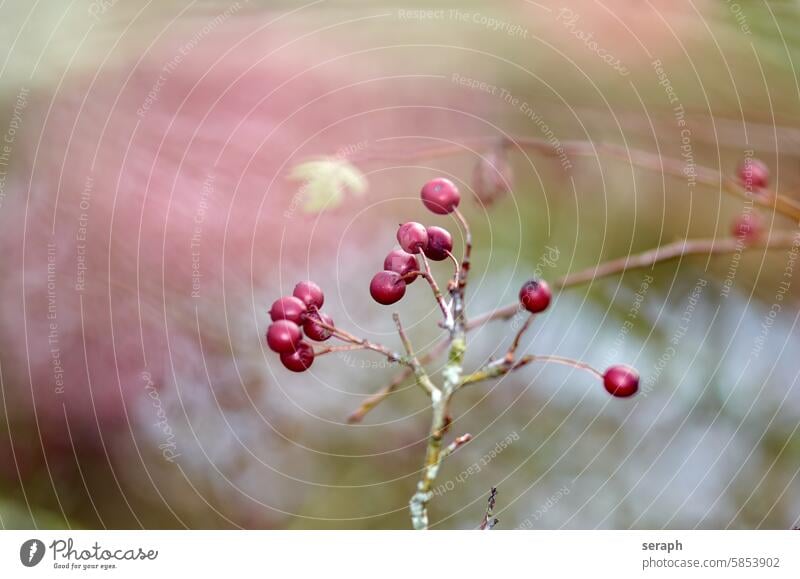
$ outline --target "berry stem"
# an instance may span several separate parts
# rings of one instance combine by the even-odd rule
[[[442,293],[433,275],[428,261],[424,253],[420,252],[417,256],[422,260],[424,271],[415,272],[411,272],[404,277],[420,275],[427,281],[431,288],[435,299],[441,310],[444,316],[443,325],[448,331],[452,331],[454,324],[453,315],[451,309],[445,301]]]
[[[464,288],[465,288],[469,271],[472,246],[472,240],[471,231],[468,222],[460,211],[455,207],[453,211],[464,233],[464,250],[463,257],[461,261],[460,272],[458,278],[459,287],[463,301]]]
[[[459,382],[459,388],[467,385],[502,376],[534,362],[556,363],[589,372],[600,379],[603,380],[603,373],[597,370],[588,364],[580,361],[565,357],[553,355],[527,355],[516,361],[509,361],[504,358],[487,364],[477,371],[466,376]]]
[[[514,338],[506,354],[505,359],[508,363],[514,362],[513,361],[523,335],[527,330],[533,321],[535,314],[530,314],[520,328]]]
[[[314,352],[315,357],[317,357],[332,353],[361,350],[365,349],[364,345],[358,344],[351,344],[353,345],[335,346],[331,346],[319,349]]]

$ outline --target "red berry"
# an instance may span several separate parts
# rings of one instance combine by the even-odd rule
[[[619,397],[630,397],[638,391],[639,375],[635,369],[625,365],[616,365],[607,369],[603,377],[605,389],[614,396]]]
[[[548,284],[542,280],[528,280],[522,287],[519,293],[519,298],[524,308],[532,313],[539,313],[547,309],[550,303],[552,295]]]
[[[402,276],[419,270],[419,266],[415,257],[411,254],[403,250],[392,250],[386,257],[384,261],[384,269],[395,272]],[[411,283],[418,277],[416,275],[403,279],[407,283]]]
[[[370,285],[370,293],[374,300],[383,305],[389,305],[398,301],[404,296],[406,289],[406,283],[402,280],[400,275],[393,271],[380,271],[373,278]]]
[[[751,243],[756,241],[762,236],[763,230],[763,225],[760,217],[758,213],[749,212],[751,213],[743,213],[734,220],[731,231],[733,236],[745,243]]]
[[[291,371],[296,372],[302,372],[310,368],[314,360],[314,352],[312,347],[307,342],[301,341],[297,344],[297,349],[293,352],[280,354],[280,360],[285,367]]]
[[[324,302],[324,295],[320,287],[312,281],[302,281],[296,285],[293,292],[293,296],[299,299],[306,304],[307,307],[321,308]]]
[[[441,261],[448,258],[448,252],[452,252],[453,242],[451,234],[446,230],[440,227],[434,226],[427,227],[428,244],[423,253],[430,259],[434,261]]]
[[[458,189],[453,182],[445,178],[437,178],[427,182],[423,187],[421,191],[421,196],[423,203],[427,209],[434,213],[443,215],[451,213],[459,204],[460,200],[460,194]]]
[[[286,319],[298,324],[302,324],[302,318],[307,310],[305,303],[296,297],[292,296],[287,296],[278,299],[272,305],[270,312],[271,320],[276,321]]]
[[[744,186],[746,190],[751,191],[763,189],[767,187],[769,182],[769,169],[765,163],[757,159],[746,158],[739,167],[737,173],[740,183]]]
[[[303,331],[309,339],[320,342],[326,341],[331,337],[332,333],[331,331],[315,323],[315,320],[320,320],[329,326],[334,326],[333,321],[331,317],[325,314],[316,312],[307,316],[303,326]]]
[[[426,247],[428,240],[426,229],[422,224],[415,222],[408,222],[403,224],[398,228],[397,235],[397,239],[402,249],[411,254],[416,254]]]
[[[288,320],[280,320],[270,325],[267,332],[267,343],[270,349],[278,353],[290,353],[294,351],[302,338],[301,330],[297,324]]]

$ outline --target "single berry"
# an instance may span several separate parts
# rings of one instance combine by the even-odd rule
[[[733,222],[731,231],[733,236],[745,243],[751,243],[756,241],[762,236],[763,230],[763,226],[762,221],[758,213],[751,212],[740,214]]]
[[[639,375],[635,369],[625,365],[616,365],[607,369],[603,377],[605,389],[614,396],[619,397],[630,397],[638,391]]]
[[[403,224],[398,228],[397,235],[397,239],[403,250],[411,254],[417,254],[426,247],[428,240],[426,229],[422,224],[415,222],[408,222]]]
[[[279,320],[269,326],[266,337],[269,348],[275,352],[280,353],[290,353],[294,351],[302,338],[302,334],[299,326],[294,322],[287,320]]]
[[[392,271],[399,274],[401,277],[420,269],[415,256],[403,250],[392,250],[386,257],[384,261],[384,270]],[[407,283],[412,283],[418,276],[414,275],[403,279]]]
[[[302,281],[296,285],[293,292],[293,296],[299,299],[306,304],[307,307],[321,308],[324,302],[324,295],[320,287],[312,281]]]
[[[551,291],[547,283],[542,280],[528,280],[522,287],[519,293],[519,298],[524,308],[532,313],[539,313],[547,309],[550,303],[552,295]]]
[[[302,324],[302,318],[307,310],[306,304],[295,296],[286,296],[280,298],[273,303],[270,310],[271,320],[276,321],[286,319],[298,324]]]
[[[434,213],[443,215],[451,213],[459,204],[460,200],[460,194],[458,189],[453,182],[445,178],[437,178],[427,182],[423,187],[421,191],[421,196],[423,203],[427,209]]]
[[[423,253],[430,259],[434,261],[441,261],[447,259],[448,253],[452,251],[453,245],[452,235],[446,230],[440,227],[434,226],[427,227],[428,244]]]
[[[307,342],[301,341],[297,344],[297,349],[293,352],[280,354],[280,360],[285,367],[291,371],[296,372],[302,372],[310,368],[314,360],[314,352],[312,347]]]
[[[370,293],[374,300],[383,305],[390,305],[398,301],[404,296],[406,289],[406,284],[398,273],[393,271],[380,271],[373,278],[370,285]]]
[[[479,159],[473,172],[472,180],[472,186],[478,199],[487,207],[509,193],[513,186],[513,171],[509,162],[505,146],[497,146]]]
[[[748,158],[739,166],[737,174],[740,182],[746,190],[751,191],[763,189],[767,187],[769,182],[769,169],[765,163],[757,159]]]
[[[317,324],[314,320],[320,320],[328,326],[334,326],[333,321],[331,317],[325,314],[314,312],[306,317],[303,327],[303,331],[308,338],[315,341],[322,342],[327,340],[331,337],[332,333],[331,331]]]

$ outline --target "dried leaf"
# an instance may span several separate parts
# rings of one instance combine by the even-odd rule
[[[367,181],[363,174],[354,166],[346,160],[338,158],[325,158],[317,160],[308,161],[295,166],[289,175],[290,179],[303,182],[298,193],[303,203],[303,210],[310,213],[316,213],[326,209],[336,207],[343,201],[345,192],[349,192],[358,195],[363,194],[367,188]]]

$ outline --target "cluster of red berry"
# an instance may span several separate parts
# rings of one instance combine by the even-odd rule
[[[314,349],[302,339],[304,334],[313,341],[326,341],[336,332],[347,338],[348,334],[335,328],[330,317],[320,312],[325,298],[321,289],[312,281],[297,283],[292,296],[281,297],[272,304],[270,315],[273,321],[267,332],[267,342],[270,348],[280,355],[281,362],[289,370],[299,372],[307,370],[312,364],[315,356]],[[372,278],[369,291],[374,300],[383,305],[390,305],[400,300],[405,294],[406,286],[422,275],[435,287],[426,259],[441,261],[450,258],[458,265],[457,259],[452,255],[453,237],[446,229],[436,226],[425,226],[416,222],[408,222],[399,226],[396,237],[401,249],[391,250],[384,260],[383,269]],[[455,211],[460,202],[460,192],[454,183],[443,177],[427,182],[421,191],[421,199],[426,208],[437,215],[445,215]],[[638,391],[639,375],[634,369],[624,365],[616,365],[607,369],[603,376],[606,391],[617,397],[629,397]],[[524,283],[519,293],[519,300],[522,307],[533,315],[543,312],[548,308],[552,298],[551,288],[544,280],[533,279]],[[424,268],[420,268],[418,256],[423,260]]]
[[[417,222],[408,222],[399,226],[396,237],[401,249],[391,251],[384,260],[384,269],[375,275],[370,284],[370,293],[374,300],[383,305],[390,305],[397,302],[405,295],[406,285],[412,283],[420,274],[419,264],[415,255],[421,254],[433,261],[442,261],[449,257],[453,248],[453,237],[446,229],[436,226],[425,226]],[[435,214],[444,215],[453,212],[460,203],[460,193],[456,185],[446,178],[437,178],[426,183],[420,194],[424,205]]]
[[[311,345],[303,339],[303,334],[311,340],[320,342],[328,340],[332,335],[333,320],[327,315],[319,311],[324,302],[324,294],[318,285],[310,281],[303,281],[296,284],[292,296],[281,297],[271,305],[270,315],[273,322],[268,328],[266,338],[269,348],[279,354],[281,361],[286,368],[295,372],[302,372],[310,368],[314,360],[314,351]]]

